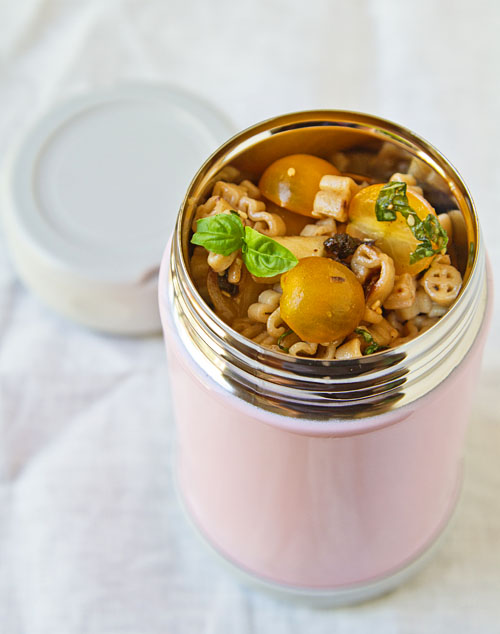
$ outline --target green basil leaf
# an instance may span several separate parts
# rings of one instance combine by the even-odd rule
[[[242,256],[245,264],[249,272],[258,277],[271,277],[283,273],[292,268],[298,263],[298,259],[287,249],[274,240],[247,226],[245,228],[245,237],[242,252]]]
[[[212,252],[226,256],[243,247],[245,232],[244,234],[244,227],[239,215],[231,213],[232,214],[219,214],[198,220],[197,225],[197,230],[191,238],[191,243],[201,246]]]

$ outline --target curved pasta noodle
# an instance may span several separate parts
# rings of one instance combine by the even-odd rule
[[[264,324],[250,320],[247,316],[242,318],[237,318],[232,322],[231,327],[242,335],[251,339],[262,333],[265,329]]]
[[[382,311],[381,306],[393,290],[395,277],[395,269],[393,260],[386,254],[380,251],[378,248],[368,244],[362,244],[356,250],[352,257],[351,264],[351,268],[361,283],[364,284],[373,273],[378,271],[378,277],[370,279],[367,290],[366,299],[365,319],[373,323],[379,321],[378,316],[382,315]]]
[[[333,217],[329,217],[316,221],[318,222],[305,225],[300,234],[302,236],[333,236],[336,232],[336,222]]]
[[[293,356],[305,355],[308,356],[313,356],[316,354],[318,347],[318,343],[312,343],[300,341],[290,346],[289,350],[289,354]]]
[[[278,308],[280,300],[281,294],[271,289],[267,289],[259,294],[257,302],[250,305],[248,309],[248,316],[252,321],[266,323],[270,315]]]
[[[201,219],[220,214],[229,214],[232,208],[230,204],[220,196],[211,196],[206,202],[198,206],[192,223],[192,230],[197,231],[197,222]]]
[[[248,189],[244,186],[222,181],[217,181],[214,186],[213,191],[213,196],[219,196],[229,203],[233,210],[237,208],[241,198],[248,195]]]
[[[242,271],[243,261],[241,257],[237,257],[232,263],[228,269],[228,282],[232,284],[239,284],[241,277]]]
[[[209,253],[207,261],[211,269],[217,273],[222,273],[228,269],[233,264],[236,259],[238,252],[236,251],[227,256],[210,252]]]
[[[215,185],[213,191],[213,196],[219,196],[227,202],[232,208],[240,213],[246,221],[245,223],[250,225],[254,223],[253,228],[262,233],[271,237],[285,235],[286,233],[286,225],[282,218],[277,214],[267,212],[265,203],[261,200],[260,190],[252,183],[248,180],[244,180],[238,185],[222,181],[218,181]],[[249,218],[253,223],[248,223]]]
[[[230,298],[225,296],[220,289],[218,281],[218,274],[211,270],[210,270],[207,276],[207,290],[215,312],[220,318],[229,323],[237,316],[238,308],[234,301]]]
[[[283,320],[281,317],[280,307],[278,306],[269,316],[266,323],[267,331],[269,335],[278,338],[286,332],[286,328],[281,324],[284,324]]]
[[[244,195],[240,200],[239,207],[255,223],[253,228],[263,234],[271,237],[278,236],[284,236],[286,233],[286,225],[283,219],[277,214],[267,212],[265,204],[261,201],[250,198]]]
[[[263,331],[263,332],[256,336],[252,338],[253,341],[262,345],[266,347],[270,345],[275,345],[276,343],[276,338],[273,337],[268,334],[267,331]]]

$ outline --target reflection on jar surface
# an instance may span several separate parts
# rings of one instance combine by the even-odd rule
[[[287,115],[258,124],[228,141],[201,167],[186,195],[172,240],[165,252],[160,277],[160,309],[167,348],[178,439],[176,472],[183,502],[199,531],[223,558],[254,580],[289,596],[334,604],[362,600],[391,589],[416,569],[449,521],[459,492],[465,431],[487,327],[489,305],[486,259],[474,205],[457,172],[432,146],[400,126],[371,116],[339,111],[318,111]],[[464,278],[460,295],[446,315],[427,331],[403,345],[370,356],[339,361],[290,357],[268,350],[237,333],[216,316],[198,292],[189,274],[191,224],[197,205],[205,201],[215,182],[234,167],[256,183],[266,166],[283,156],[308,152],[328,161],[336,153],[348,158],[350,170],[376,182],[411,168],[428,201],[439,211],[448,211],[454,234],[454,258]]]

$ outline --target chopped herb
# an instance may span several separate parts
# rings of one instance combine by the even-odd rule
[[[363,338],[365,342],[369,343],[373,343],[373,338],[371,334],[366,330],[358,327],[353,331],[358,334]]]
[[[376,218],[380,221],[395,221],[397,211],[405,218],[410,229],[420,243],[410,255],[410,265],[424,258],[445,252],[448,242],[448,237],[446,232],[439,222],[438,218],[432,214],[428,214],[423,221],[409,204],[407,193],[407,183],[395,181],[385,184],[380,191],[375,206]]]
[[[381,346],[375,342],[366,347],[363,354],[366,356],[371,354],[375,352],[387,349],[387,347],[385,346]]]
[[[288,353],[289,349],[290,348],[283,345],[282,344],[283,340],[291,334],[294,332],[290,329],[286,331],[278,338],[277,343],[278,347],[282,350]]]
[[[378,343],[374,341],[373,337],[369,331],[363,328],[358,327],[353,331],[358,334],[362,337],[365,342],[369,344],[364,350],[363,353],[364,356],[372,354],[375,352],[380,351],[387,349],[387,346],[382,346],[378,344]]]

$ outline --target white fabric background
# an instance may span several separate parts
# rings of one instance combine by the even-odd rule
[[[324,634],[456,632],[500,633],[500,438],[498,398],[500,316],[496,313],[468,436],[466,481],[455,527],[435,560],[420,575],[392,595],[356,608],[320,612],[282,603],[242,588],[203,551],[188,531],[176,501],[171,478],[172,424],[163,346],[160,339],[130,340],[96,334],[63,320],[40,304],[17,280],[0,237],[0,634],[140,633],[197,634]],[[497,2],[365,0],[338,2],[325,0],[291,1],[183,0],[0,0],[0,162],[22,127],[50,104],[76,91],[129,79],[169,80],[199,93],[223,109],[240,128],[277,113],[315,107],[355,109],[385,116],[412,128],[438,146],[459,168],[475,196],[498,281],[500,277],[499,39],[500,7]]]

